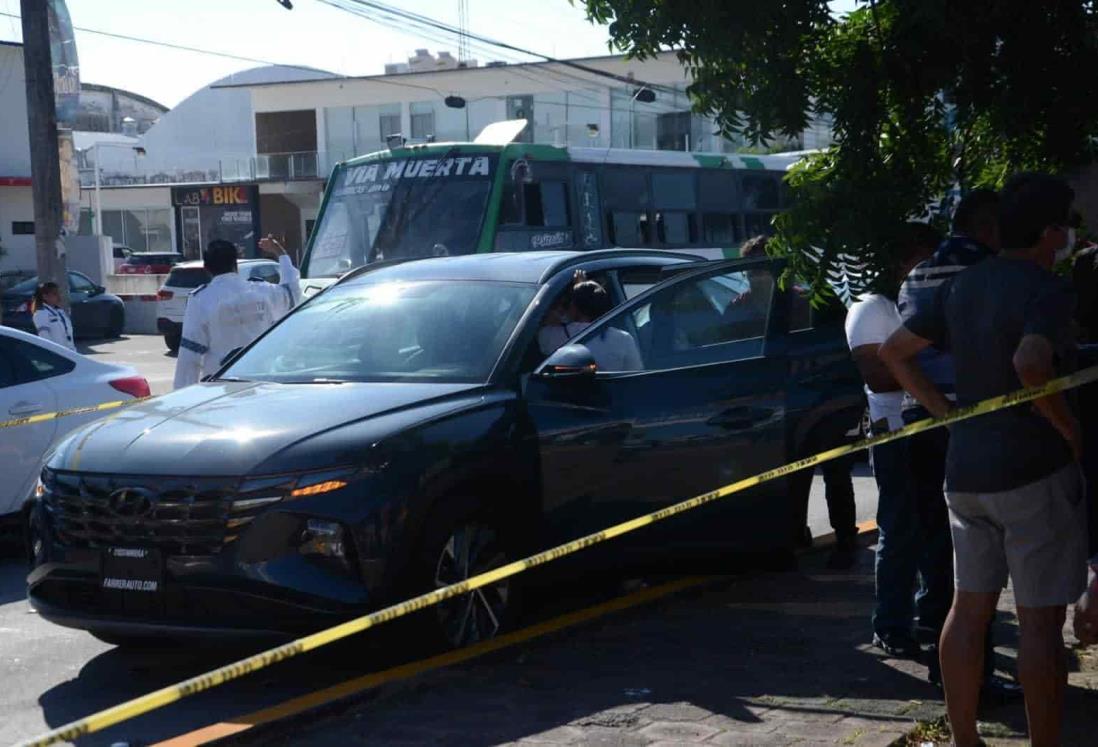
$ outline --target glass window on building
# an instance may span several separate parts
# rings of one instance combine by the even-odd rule
[[[567,94],[563,93],[541,93],[533,95],[533,134],[534,142],[557,145],[564,145],[566,141],[567,111]]]
[[[380,126],[379,107],[373,106],[356,106],[354,110],[354,144],[353,155],[362,155],[379,151],[384,147],[380,133]]]
[[[484,128],[496,122],[507,118],[507,108],[504,102],[496,98],[483,99],[468,101],[466,110],[468,114],[468,137],[470,141],[474,140]]]
[[[400,133],[402,129],[401,114],[401,108],[399,104],[392,104],[379,107],[378,122],[380,139],[383,144],[389,136]]]
[[[422,141],[435,136],[435,104],[431,102],[412,102],[410,106],[410,136],[412,140]]]
[[[566,127],[566,143],[571,146],[582,147],[606,147],[609,142],[609,133],[604,132],[603,115],[606,109],[606,102],[603,92],[596,90],[583,90],[567,92]]]
[[[355,154],[354,110],[350,107],[327,107],[324,111],[325,145],[329,158],[327,162],[333,164],[351,157]]]
[[[534,107],[533,96],[527,95],[509,96],[506,101],[507,120],[520,119],[528,119],[528,125],[515,140],[515,142],[534,143]]]
[[[154,208],[150,209],[102,210],[103,234],[111,237],[114,244],[128,247],[134,252],[173,252],[171,232],[172,210],[167,208]],[[92,235],[94,228],[94,212],[90,210],[82,211],[79,233],[83,235]]]
[[[437,104],[435,111],[435,130],[434,134],[437,141],[442,142],[468,142],[476,133],[469,133],[468,108],[452,108],[442,104]]]

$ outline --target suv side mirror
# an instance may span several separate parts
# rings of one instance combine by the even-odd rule
[[[571,344],[563,346],[551,354],[539,370],[538,375],[544,378],[553,379],[576,378],[588,379],[593,378],[598,368],[592,353],[586,346],[579,344]]]

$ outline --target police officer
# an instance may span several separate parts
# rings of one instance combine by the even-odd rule
[[[59,287],[53,282],[46,282],[38,285],[34,294],[31,307],[34,325],[39,336],[76,352],[76,348],[73,339],[73,329],[71,319],[61,304]]]
[[[249,344],[301,301],[299,274],[282,246],[270,236],[259,242],[260,248],[278,256],[280,268],[280,283],[275,285],[262,281],[246,281],[237,273],[237,249],[231,242],[220,240],[211,241],[204,256],[205,269],[213,276],[210,282],[195,289],[190,295],[185,313],[173,387],[178,389],[194,383],[218,370],[223,360],[232,350]]]

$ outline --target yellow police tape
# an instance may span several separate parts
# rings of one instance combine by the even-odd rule
[[[1025,389],[957,409],[944,418],[918,421],[899,430],[822,452],[736,482],[654,512],[643,515],[467,579],[318,632],[147,694],[60,727],[36,739],[23,743],[25,747],[40,747],[85,736],[282,661],[483,587],[598,544],[755,486],[863,449],[908,437],[915,434],[1098,381],[1098,365],[1071,375],[1053,380],[1043,386]]]
[[[22,417],[6,421],[0,421],[0,429],[28,425],[71,416],[101,412],[135,404],[149,400],[152,397],[141,397],[128,400],[104,402],[96,405],[81,407]]]

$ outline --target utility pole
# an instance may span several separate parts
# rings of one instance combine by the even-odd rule
[[[64,307],[69,308],[69,290],[63,244],[60,237],[63,216],[57,129],[57,121],[47,4],[46,0],[21,0],[21,8],[30,148],[37,264],[39,282],[51,281],[57,283]]]

